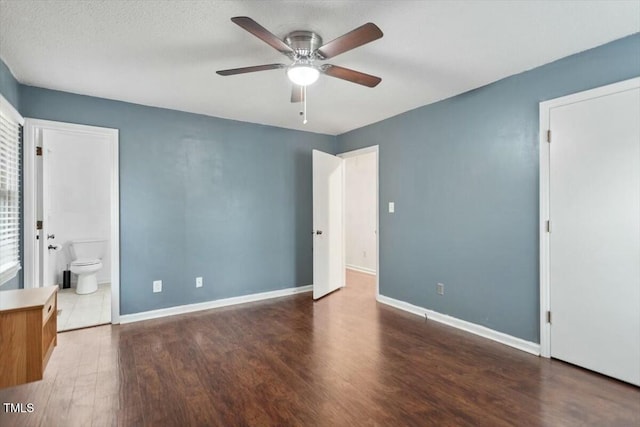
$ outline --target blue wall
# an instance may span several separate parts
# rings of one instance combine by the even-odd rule
[[[19,84],[14,77],[9,69],[4,62],[0,58],[0,92],[8,102],[12,104],[15,109],[19,111]],[[23,276],[23,270],[20,270],[15,277],[4,284],[0,286],[0,291],[22,288]],[[20,249],[20,253],[22,253],[22,240],[21,238]]]
[[[449,99],[423,107],[339,136],[337,152],[379,144],[380,202],[380,294],[450,315],[534,342],[539,342],[539,258],[538,251],[539,167],[538,152],[539,102],[634,77],[640,76],[640,33],[585,52],[577,54]],[[445,296],[436,295],[437,282],[445,283]],[[396,213],[387,214],[387,202],[396,202]]]
[[[4,62],[0,58],[0,92],[8,102],[10,102],[16,110],[20,111],[19,98],[19,84],[14,77],[9,69]]]
[[[335,152],[335,137],[247,123],[25,86],[21,86],[20,95],[21,114],[27,117],[115,128],[120,130],[121,251],[121,314],[127,314],[166,307],[312,284],[312,244],[311,149]],[[163,279],[163,293],[152,294],[152,280]],[[204,288],[195,289],[196,276],[204,276]]]

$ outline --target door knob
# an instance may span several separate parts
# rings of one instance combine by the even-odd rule
[[[48,250],[56,250],[60,247],[57,245],[48,245]]]
[[[55,234],[47,234],[47,239],[55,239]]]
[[[323,232],[322,230],[318,230],[314,233],[317,235],[321,235]]]

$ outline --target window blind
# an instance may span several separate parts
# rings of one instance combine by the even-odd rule
[[[19,250],[20,228],[20,150],[22,139],[22,126],[0,108],[0,285],[14,277],[20,268]]]

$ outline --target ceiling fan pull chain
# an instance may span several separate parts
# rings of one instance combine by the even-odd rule
[[[303,86],[303,95],[304,109],[303,124],[307,124],[307,93],[306,86]]]

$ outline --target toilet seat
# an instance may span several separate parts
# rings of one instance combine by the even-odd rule
[[[71,257],[70,269],[71,273],[77,275],[76,294],[82,295],[94,293],[98,290],[97,275],[99,271],[103,268],[103,264],[101,260],[105,253],[107,243],[107,239],[78,239],[71,241],[69,248],[69,253]]]
[[[101,263],[101,259],[79,259],[72,262],[71,261],[71,266],[86,266],[95,265]]]

